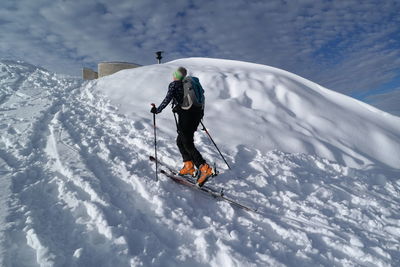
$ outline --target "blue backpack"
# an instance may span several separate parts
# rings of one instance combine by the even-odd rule
[[[193,106],[197,107],[204,108],[205,101],[204,94],[204,90],[201,85],[199,79],[195,77],[188,76],[183,79],[183,85],[184,91],[183,98],[183,102],[181,106],[182,109],[187,110],[191,108]]]

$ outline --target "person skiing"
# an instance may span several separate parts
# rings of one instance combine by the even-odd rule
[[[197,129],[200,122],[204,115],[204,105],[193,105],[187,106],[184,102],[185,95],[184,84],[190,77],[185,78],[187,74],[187,70],[183,67],[179,67],[173,74],[173,81],[169,84],[167,93],[164,99],[158,107],[153,106],[151,112],[155,114],[161,113],[164,108],[173,100],[173,112],[178,113],[178,120],[177,124],[178,130],[178,135],[176,141],[184,163],[183,168],[179,171],[179,175],[183,176],[186,175],[197,176],[197,185],[202,186],[209,178],[215,174],[215,170],[206,162],[200,153],[196,148],[194,144],[194,133]],[[193,77],[194,79],[199,80]]]

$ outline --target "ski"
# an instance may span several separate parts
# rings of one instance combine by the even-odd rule
[[[213,189],[209,187],[202,186],[202,187],[197,186],[196,184],[182,177],[166,171],[162,169],[161,168],[160,172],[165,175],[165,176],[182,185],[188,186],[190,188],[201,191],[202,192],[207,194],[216,199],[225,201],[232,205],[233,206],[240,208],[246,211],[251,212],[258,213],[257,209],[254,209],[238,202],[225,196],[223,190],[220,191],[220,192]]]
[[[166,164],[163,162],[159,160],[155,160],[157,159],[155,157],[150,155],[149,158],[150,161],[155,162],[156,162],[161,166],[167,169],[168,169],[168,171],[176,175],[178,174],[178,173]]]
[[[195,179],[193,177],[189,177],[181,176],[174,170],[165,163],[159,160],[156,160],[154,156],[149,156],[149,161],[156,162],[161,166],[167,170],[160,169],[160,173],[173,180],[173,181],[186,186],[195,190],[198,190],[211,196],[216,199],[222,200],[227,202],[233,206],[237,207],[250,212],[259,213],[257,209],[254,209],[238,202],[225,196],[223,187],[220,191],[206,185],[199,187],[196,183]]]
[[[177,171],[176,171],[170,167],[165,163],[159,160],[155,160],[157,159],[155,157],[150,155],[149,158],[150,161],[155,162],[157,161],[158,165],[162,166],[163,167],[168,170],[171,174],[176,175],[191,182],[195,184],[196,182],[196,178],[191,176],[183,176],[179,175]],[[218,175],[218,173],[216,170],[216,174],[210,177],[207,182],[208,182],[214,177]],[[215,191],[214,189],[207,186],[208,185],[204,185],[201,187],[208,188]]]

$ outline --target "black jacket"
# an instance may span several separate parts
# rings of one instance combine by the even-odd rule
[[[179,80],[178,81],[174,81],[170,83],[168,87],[168,91],[166,96],[162,102],[158,107],[157,109],[157,113],[160,113],[171,101],[172,100],[174,101],[173,104],[178,106],[182,104],[183,100],[183,82]]]

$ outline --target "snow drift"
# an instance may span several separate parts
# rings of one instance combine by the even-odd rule
[[[195,58],[123,71],[97,81],[81,84],[78,80],[60,76],[24,63],[0,61],[0,264],[7,266],[309,266],[398,266],[400,262],[400,215],[399,146],[400,126],[399,119],[348,97],[330,91],[290,73],[265,66],[241,62]],[[219,166],[221,174],[209,182],[210,186],[225,189],[226,195],[259,210],[259,214],[248,213],[176,184],[161,175],[159,183],[154,180],[154,168],[148,160],[148,155],[153,153],[152,117],[149,112],[151,101],[159,104],[165,95],[172,71],[179,65],[187,67],[192,74],[199,77],[206,90],[207,110],[204,122],[233,167],[229,172],[206,135],[200,131],[196,134],[196,143],[205,157]],[[173,168],[181,167],[180,157],[174,141],[176,135],[172,113],[167,109],[157,116],[159,157]]]

